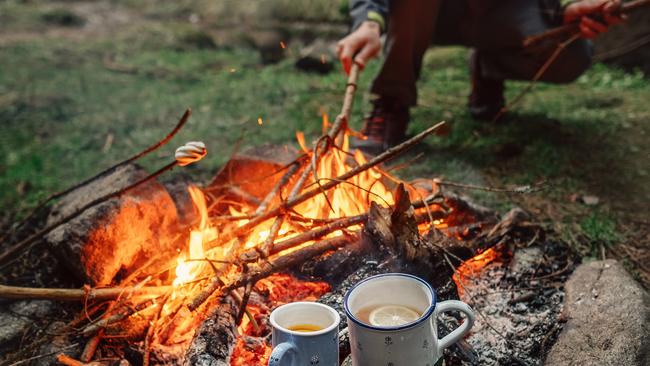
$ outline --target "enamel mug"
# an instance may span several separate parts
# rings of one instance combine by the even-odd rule
[[[475,319],[472,309],[465,303],[453,300],[436,303],[436,293],[428,283],[417,277],[408,274],[392,273],[370,277],[358,283],[346,293],[344,306],[349,330],[353,366],[433,366],[443,356],[443,350],[461,339],[470,331]],[[382,305],[401,305],[417,311],[422,315],[416,320],[399,326],[376,326],[363,322],[355,315],[362,309]],[[442,339],[438,339],[436,319],[438,314],[455,310],[465,314],[466,318],[462,324]]]
[[[268,366],[309,366],[313,365],[324,366],[339,366],[339,356],[338,327],[340,321],[340,315],[332,308],[323,304],[312,302],[296,302],[283,305],[275,309],[270,316],[270,322],[272,326],[272,340],[273,350],[269,360]],[[305,325],[316,326],[319,330],[304,332],[289,329]]]

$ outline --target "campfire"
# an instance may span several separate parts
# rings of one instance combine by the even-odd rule
[[[444,189],[447,183],[436,179],[420,179],[414,182],[405,182],[380,167],[444,126],[441,122],[377,157],[367,158],[360,152],[350,149],[349,138],[356,133],[347,126],[358,69],[354,69],[348,82],[342,113],[332,122],[323,115],[323,135],[311,146],[299,132],[297,157],[285,164],[246,157],[233,157],[206,187],[191,185],[184,188],[191,199],[190,209],[176,223],[177,229],[158,232],[162,249],[147,253],[147,258],[138,257],[111,273],[110,283],[95,279],[96,287],[58,292],[2,289],[15,298],[29,293],[36,297],[83,301],[83,313],[68,325],[86,344],[77,361],[62,352],[57,361],[70,365],[80,365],[93,361],[124,359],[135,352],[142,364],[196,364],[265,365],[271,352],[268,319],[271,310],[281,304],[296,301],[321,301],[341,310],[341,295],[354,281],[370,274],[392,270],[414,273],[424,278],[437,288],[442,299],[467,295],[468,280],[511,251],[515,244],[537,239],[540,232],[521,211],[515,210],[499,220],[496,214]],[[196,162],[206,153],[195,142],[182,150],[181,159],[119,191],[111,193],[93,202],[129,196],[135,188],[171,167]],[[43,229],[46,234],[75,219],[91,206],[86,205]],[[92,263],[107,261],[99,252],[86,252],[92,254],[81,258],[87,277]],[[350,352],[344,330],[340,338],[342,359]],[[131,232],[146,230],[136,221],[119,225],[133,225]],[[472,358],[466,347],[460,354]],[[179,126],[190,116],[186,113]]]

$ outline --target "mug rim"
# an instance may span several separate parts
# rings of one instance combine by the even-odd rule
[[[383,274],[375,275],[364,279],[355,284],[352,288],[349,289],[344,298],[344,308],[347,318],[351,320],[356,324],[365,328],[373,330],[386,331],[398,331],[412,328],[426,321],[434,311],[437,303],[437,295],[435,290],[429,283],[418,277],[410,274],[402,273],[385,273]],[[376,326],[365,323],[357,319],[352,313],[349,308],[348,302],[350,294],[358,287],[368,281],[382,277],[390,277],[405,277],[419,282],[425,285],[430,290],[432,297],[432,302],[422,316],[415,321],[398,326]]]
[[[269,317],[269,321],[271,324],[272,328],[275,328],[285,333],[290,334],[294,336],[306,337],[317,336],[329,333],[334,329],[338,327],[340,323],[340,316],[336,310],[329,306],[321,303],[316,302],[304,301],[300,301],[298,302],[292,302],[281,305],[275,308],[271,313]],[[311,332],[299,332],[291,330],[277,323],[274,313],[278,310],[287,307],[297,306],[298,305],[302,305],[315,306],[323,308],[327,310],[334,315],[334,320],[332,324],[325,328],[317,331]]]

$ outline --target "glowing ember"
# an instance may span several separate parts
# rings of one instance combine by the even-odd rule
[[[456,284],[460,296],[462,296],[464,292],[464,284],[466,280],[480,274],[482,269],[488,264],[495,260],[499,257],[499,254],[493,247],[485,251],[462,263],[456,270],[452,278]]]
[[[263,365],[267,365],[272,351],[272,347],[262,342],[259,343],[247,344],[241,336],[238,340],[232,352],[230,366],[244,366]]]

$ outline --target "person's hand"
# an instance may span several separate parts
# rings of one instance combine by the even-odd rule
[[[346,73],[349,74],[353,61],[359,64],[363,68],[369,60],[377,56],[381,49],[381,30],[379,24],[373,21],[365,21],[353,32],[338,42],[337,47],[337,53],[339,58]]]
[[[567,6],[564,13],[564,23],[567,24],[578,22],[581,33],[584,38],[594,38],[600,34],[608,31],[608,26],[620,23],[626,18],[618,12],[621,6],[621,0],[581,0],[573,3]],[[599,16],[600,20],[595,20],[593,16]]]

